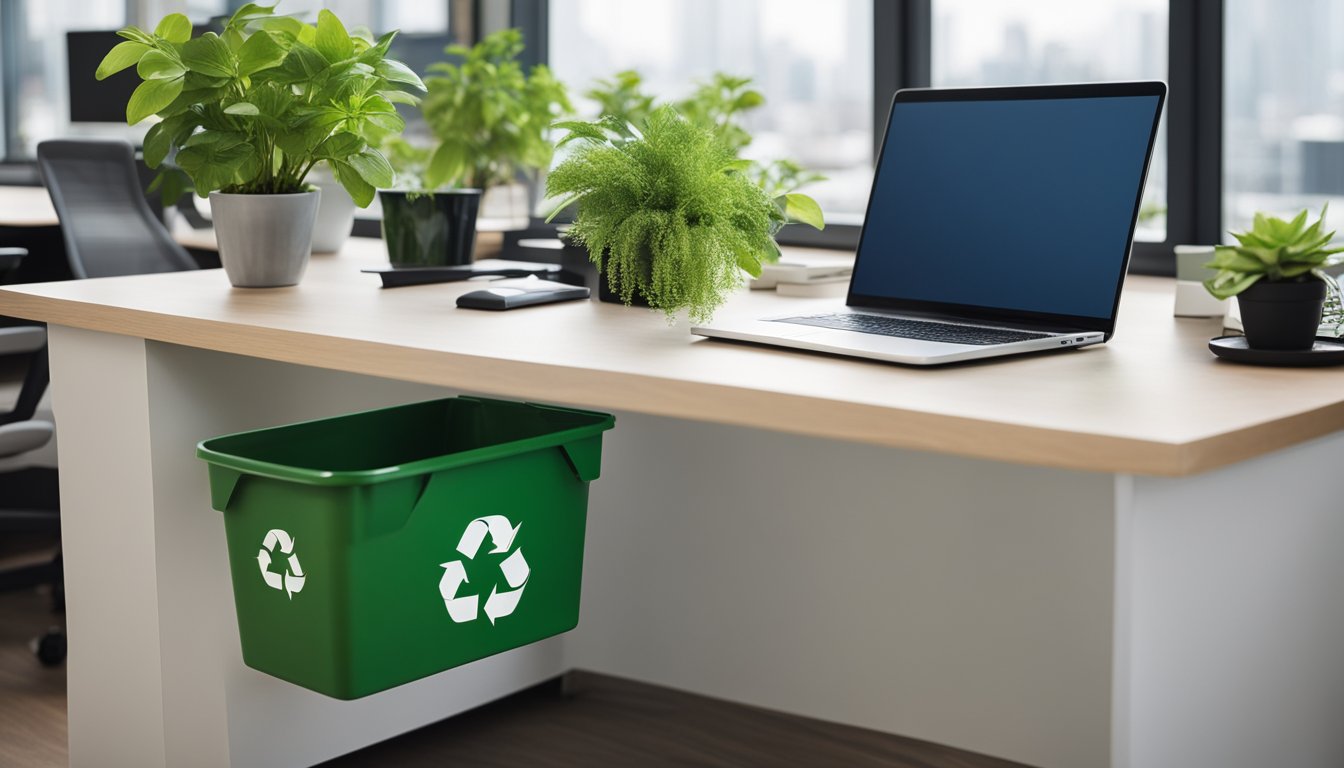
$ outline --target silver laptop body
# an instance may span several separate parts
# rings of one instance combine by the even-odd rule
[[[1000,88],[902,90],[893,101],[846,302],[821,309],[809,302],[806,310],[755,319],[717,320],[691,329],[696,335],[915,365],[932,365],[1103,343],[1111,337],[1166,88],[1160,81]]]

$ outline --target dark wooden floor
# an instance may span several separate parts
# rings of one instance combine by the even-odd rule
[[[1016,764],[910,739],[768,711],[607,676],[578,672],[569,675],[569,690],[562,694],[559,683],[547,684],[324,764],[328,768],[438,768],[444,766],[556,768],[574,766],[703,766],[707,768],[749,766],[944,768],[1007,768]],[[0,765],[9,768],[48,768],[67,764],[64,669],[44,669],[29,652],[27,642],[61,617],[52,615],[47,595],[26,591],[0,595]],[[0,541],[0,567],[14,562],[12,547]]]
[[[62,617],[51,612],[50,595],[29,590],[0,594],[0,765],[9,768],[46,768],[67,765],[66,710],[66,677],[64,667],[50,669],[42,667],[29,650],[28,641],[54,624],[62,624]],[[38,551],[32,546],[21,547],[29,552],[16,553],[14,540],[0,541],[0,568],[44,558],[49,550]]]
[[[737,768],[748,766],[815,768],[831,766],[850,768],[1023,768],[1019,764],[892,735],[808,719],[602,675],[575,671],[570,676],[570,695],[561,695],[559,683],[540,686],[465,714],[323,764],[323,768],[440,768],[451,764],[476,768],[569,768],[577,766],[605,766]]]

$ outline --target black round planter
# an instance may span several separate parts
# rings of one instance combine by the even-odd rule
[[[1311,277],[1300,281],[1269,282],[1262,279],[1237,296],[1245,335],[1251,349],[1275,350],[1304,350],[1312,347],[1321,321],[1327,287],[1321,280]]]
[[[382,231],[392,266],[452,266],[470,264],[473,260],[477,218],[482,194],[479,189],[456,189],[436,192],[379,191],[383,212]]]
[[[608,254],[604,253],[601,258],[602,266],[600,273],[596,276],[598,300],[605,302],[621,304],[625,303],[618,292],[612,289],[609,282],[610,274],[607,269]],[[650,307],[648,300],[636,287],[632,295],[630,306]]]

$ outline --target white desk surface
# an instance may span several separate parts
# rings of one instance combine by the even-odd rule
[[[1200,472],[1334,432],[1344,426],[1344,371],[1253,368],[1218,362],[1204,344],[1219,331],[1218,322],[1172,318],[1172,281],[1134,276],[1126,283],[1117,336],[1106,346],[937,369],[918,369],[692,338],[684,321],[670,327],[659,313],[596,302],[577,302],[499,313],[456,309],[455,296],[478,285],[452,284],[382,290],[376,277],[358,271],[385,262],[381,241],[354,238],[341,255],[315,257],[300,287],[264,290],[231,289],[221,272],[209,271],[17,286],[0,290],[0,314],[251,356],[513,397],[609,408],[1006,461],[1110,472],[1177,475]],[[722,312],[760,316],[835,300],[784,299],[768,292],[742,293]]]
[[[45,188],[25,186],[0,186],[0,227],[42,227],[57,226],[59,221]]]

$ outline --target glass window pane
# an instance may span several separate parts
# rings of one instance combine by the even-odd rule
[[[9,59],[17,65],[16,79],[17,89],[15,114],[17,135],[9,138],[15,151],[12,159],[35,156],[36,144],[46,139],[70,134],[66,32],[76,30],[116,30],[126,23],[125,3],[89,3],[78,0],[44,0],[40,2],[19,2],[14,6],[19,18],[18,55]],[[113,124],[106,127],[110,135],[137,138],[143,131]]]
[[[643,74],[648,91],[665,100],[687,97],[695,84],[717,71],[753,77],[767,104],[750,114],[745,124],[755,138],[743,154],[763,161],[789,157],[829,178],[806,188],[820,202],[830,222],[861,222],[871,184],[873,103],[872,0],[848,0],[820,3],[809,0],[640,0],[550,0],[549,64],[577,98],[596,80],[632,68]],[[579,98],[575,106],[593,116],[597,105]]]
[[[1283,5],[1261,0],[1227,0],[1225,16],[1223,230],[1247,228],[1255,212],[1292,213],[1305,207],[1317,210],[1328,200],[1335,223],[1344,212],[1344,46],[1339,43],[1339,30],[1344,28],[1344,0],[1310,0],[1288,12]]]
[[[932,27],[932,82],[936,86],[1008,85],[1167,78],[1168,48],[1168,0],[1035,0],[1029,3],[1005,3],[1000,0],[934,0]],[[1167,167],[1166,129],[1161,129],[1147,181],[1136,239],[1161,242],[1166,240]]]

